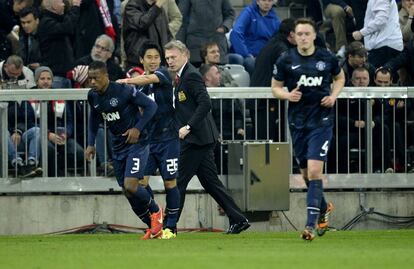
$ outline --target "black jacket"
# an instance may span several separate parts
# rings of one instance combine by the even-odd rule
[[[174,91],[175,99],[176,118],[179,129],[187,124],[191,125],[191,132],[185,137],[184,142],[191,144],[204,145],[215,143],[218,138],[218,133],[211,112],[211,101],[201,75],[195,67],[187,62],[180,77],[179,82]]]
[[[8,104],[8,130],[11,134],[17,131],[21,136],[25,132],[31,128],[35,126],[36,119],[35,118],[35,114],[32,105],[27,101],[22,101],[21,103],[17,102],[13,102],[9,101]]]
[[[66,77],[66,72],[73,68],[74,60],[74,54],[72,44],[72,40],[77,22],[79,17],[79,7],[73,6],[66,15],[59,15],[46,10],[43,11],[39,24],[38,29],[39,42],[42,58],[42,65],[50,67],[54,74],[54,75],[59,76]]]
[[[18,55],[23,59],[24,65],[28,66],[29,64],[36,63],[41,63],[41,55],[39,45],[39,39],[37,33],[32,35],[29,35],[25,33],[23,33],[20,37],[19,42],[19,46]],[[30,48],[29,45],[29,38],[30,40]]]
[[[130,0],[125,7],[125,11],[123,21],[123,29],[124,47],[128,62],[130,66],[135,66],[139,65],[139,54],[140,48],[145,42],[149,41],[155,43],[161,48],[173,38],[168,26],[168,21],[164,9],[159,7],[154,4],[150,5],[144,0]]]
[[[293,46],[287,40],[286,36],[282,36],[281,34],[277,34],[268,41],[259,54],[256,59],[254,71],[251,78],[250,85],[252,87],[267,87],[271,86],[271,82],[273,71],[274,65],[281,54]]]
[[[75,58],[77,59],[84,56],[89,54],[92,48],[95,43],[97,37],[105,33],[105,26],[99,8],[96,3],[96,0],[82,0],[80,11],[80,17],[75,30],[75,37],[74,48]],[[113,13],[114,7],[114,0],[107,0],[108,9],[111,19],[112,24],[116,34],[116,39],[115,44],[119,44],[120,32],[117,20]]]
[[[404,48],[404,49],[397,57],[393,58],[384,65],[384,67],[390,69],[394,75],[400,68],[405,68],[407,72],[407,76],[411,79],[410,84],[413,85],[414,75],[414,46],[413,41],[410,41]]]

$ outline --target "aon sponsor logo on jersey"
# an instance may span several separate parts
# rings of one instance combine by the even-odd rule
[[[102,116],[104,120],[109,122],[117,120],[121,119],[120,118],[120,116],[118,111],[114,112],[108,113],[102,113]]]
[[[303,85],[304,86],[308,87],[321,86],[322,84],[323,77],[322,76],[318,77],[308,77],[305,75],[301,75],[301,76],[297,84],[299,86]]]

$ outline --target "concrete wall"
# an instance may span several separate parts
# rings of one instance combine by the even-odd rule
[[[136,227],[145,227],[132,212],[126,199],[120,194],[112,195],[44,195],[0,196],[0,235],[25,234],[36,234],[49,233],[95,223],[102,223],[119,224]],[[189,228],[212,227],[222,229],[227,229],[228,223],[226,216],[220,216],[216,205],[208,195],[201,193],[187,195],[185,208],[179,224],[179,228]],[[362,202],[368,207],[374,207],[376,211],[387,214],[405,216],[414,216],[414,192],[410,191],[398,192],[389,191],[385,192],[368,192]],[[350,220],[359,213],[359,193],[353,192],[327,192],[326,196],[328,201],[332,201],[335,205],[336,209],[332,217],[331,226],[338,229],[342,227]],[[263,212],[259,213],[249,214],[252,222],[252,231],[289,231],[293,229],[281,212]],[[306,216],[305,212],[306,192],[293,192],[290,196],[290,210],[284,213],[299,230],[303,228]],[[401,227],[374,220],[375,216],[371,215],[353,228],[356,229],[390,229]],[[157,194],[156,199],[161,205],[165,204],[165,195]]]

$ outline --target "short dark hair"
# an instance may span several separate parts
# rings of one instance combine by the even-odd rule
[[[205,57],[207,56],[207,52],[208,48],[215,46],[219,47],[217,42],[211,41],[209,42],[207,42],[202,45],[200,49],[200,56],[203,62],[205,61]]]
[[[291,18],[283,19],[280,25],[278,33],[279,33],[283,36],[286,37],[292,32],[294,32],[295,28],[295,20]]]
[[[362,42],[358,41],[352,41],[346,48],[346,57],[348,57],[350,55],[354,56],[357,55],[361,57],[367,57],[367,51]]]
[[[153,49],[157,50],[161,58],[163,55],[161,49],[157,44],[150,42],[145,42],[141,47],[139,51],[139,56],[142,58],[144,58],[145,54],[149,49]]]
[[[203,78],[204,78],[205,74],[209,72],[210,69],[214,66],[216,65],[210,64],[202,64],[199,69],[199,71]]]
[[[301,18],[299,18],[295,20],[295,28],[293,29],[296,29],[297,25],[302,24],[307,24],[312,26],[315,32],[316,33],[317,33],[317,29],[316,24],[313,19],[305,17]]]
[[[18,18],[23,18],[29,15],[29,14],[33,14],[33,17],[36,19],[40,18],[39,17],[39,13],[38,9],[37,9],[32,6],[28,7],[26,7],[21,10],[18,15],[20,17]]]
[[[380,66],[382,67],[377,68],[375,71],[374,79],[375,78],[376,78],[378,73],[381,73],[385,75],[388,74],[390,74],[390,78],[391,82],[393,79],[393,75],[392,73],[388,68],[384,67]]]
[[[105,73],[109,72],[107,70],[107,68],[106,63],[105,63],[101,61],[94,61],[89,64],[89,70],[100,70],[104,72]]]

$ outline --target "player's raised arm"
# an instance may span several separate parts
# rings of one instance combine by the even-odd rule
[[[153,74],[148,74],[150,75],[141,75],[131,78],[119,79],[115,82],[120,83],[132,84],[141,86],[155,83],[159,83],[160,81],[157,75]]]

